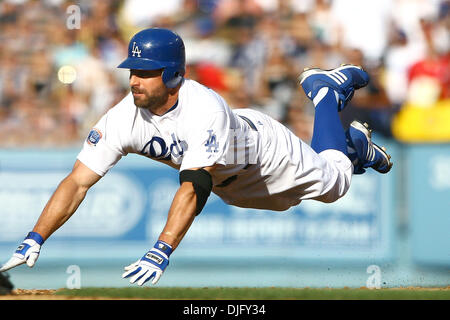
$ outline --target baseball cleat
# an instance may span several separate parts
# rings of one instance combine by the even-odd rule
[[[365,172],[365,168],[371,167],[378,172],[383,174],[389,172],[393,165],[394,164],[390,161],[391,157],[386,151],[386,147],[380,147],[372,141],[371,132],[367,123],[362,123],[355,120],[351,124],[346,133],[348,152],[349,157],[354,166],[354,174],[361,174]]]
[[[331,88],[337,92],[339,96],[338,111],[341,111],[351,99],[353,97],[354,91],[367,85],[369,81],[369,76],[362,68],[362,67],[349,64],[344,64],[339,67],[331,70],[324,70],[317,68],[305,68],[301,75],[298,78],[299,82],[308,98],[313,99],[322,87],[327,87]]]

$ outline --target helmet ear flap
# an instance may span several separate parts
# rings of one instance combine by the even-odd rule
[[[165,68],[163,71],[162,75],[162,79],[167,88],[174,88],[178,86],[181,82],[183,78],[184,74],[184,72],[179,72],[181,71],[173,68]]]

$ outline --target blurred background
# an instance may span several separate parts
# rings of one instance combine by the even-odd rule
[[[79,1],[47,0],[5,0],[0,3],[0,254],[4,260],[34,224],[49,197],[61,179],[69,172],[87,134],[100,117],[126,95],[129,89],[127,70],[115,68],[126,57],[129,38],[139,30],[149,27],[168,27],[180,34],[186,45],[187,77],[198,81],[221,93],[232,108],[251,108],[263,111],[286,125],[302,139],[309,142],[312,134],[314,108],[297,84],[297,77],[305,67],[334,68],[343,63],[361,64],[372,79],[366,88],[359,90],[341,116],[345,128],[355,119],[368,122],[374,130],[375,140],[387,146],[393,157],[394,168],[386,177],[370,173],[356,177],[348,196],[331,205],[305,203],[283,214],[230,208],[214,196],[175,255],[161,285],[330,286],[366,286],[368,281],[385,287],[406,286],[448,286],[450,282],[450,57],[450,0],[186,0],[145,1],[141,0]],[[68,265],[80,266],[83,286],[126,286],[120,278],[122,268],[140,257],[157,238],[177,185],[177,174],[144,158],[127,156],[91,193],[76,215],[49,240],[37,266],[32,271],[21,267],[9,272],[19,288],[57,288],[66,286],[70,274],[65,271]]]

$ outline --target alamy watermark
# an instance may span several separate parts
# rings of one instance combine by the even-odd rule
[[[371,265],[367,267],[366,272],[369,274],[371,274],[368,278],[366,282],[366,287],[370,289],[380,289],[381,287],[381,269],[379,266],[375,265]]]
[[[67,7],[66,12],[68,16],[66,19],[66,25],[67,29],[71,30],[76,29],[80,29],[81,27],[81,8],[77,5],[71,5]]]
[[[244,136],[239,136],[239,130],[234,129],[230,131],[228,139],[229,146],[225,161],[228,164],[256,164],[258,161],[258,157],[257,146],[255,145],[258,141],[256,135],[253,131],[247,132]]]
[[[77,265],[71,265],[67,267],[66,272],[69,276],[66,281],[66,287],[69,289],[80,289],[81,287],[81,270],[79,266]]]

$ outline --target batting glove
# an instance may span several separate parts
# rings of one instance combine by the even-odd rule
[[[124,278],[130,277],[130,283],[137,283],[141,287],[146,281],[152,280],[152,285],[156,284],[162,275],[169,263],[169,257],[173,250],[170,245],[162,241],[158,240],[152,249],[146,253],[143,257],[134,263],[124,268],[126,272],[121,276]]]
[[[26,263],[30,268],[33,267],[39,256],[41,245],[45,242],[41,235],[35,232],[29,232],[25,239],[19,246],[16,250],[11,258],[0,268],[0,272],[6,271],[12,268],[22,264]]]

